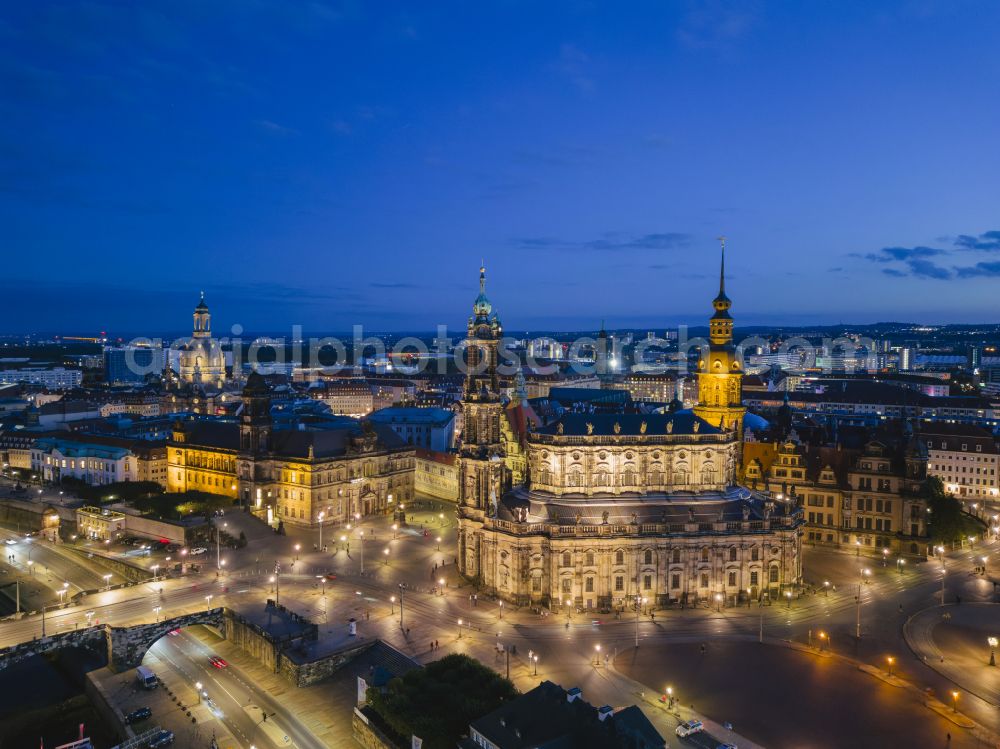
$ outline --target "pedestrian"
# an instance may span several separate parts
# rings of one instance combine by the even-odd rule
[[[435,649],[439,648],[439,641],[437,640],[435,640]]]

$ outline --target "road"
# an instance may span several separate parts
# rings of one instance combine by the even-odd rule
[[[496,658],[496,644],[516,645],[511,673],[525,685],[544,677],[568,684],[592,684],[611,700],[617,691],[595,676],[592,660],[614,664],[656,693],[664,687],[660,674],[676,672],[676,649],[707,643],[710,653],[757,643],[793,643],[882,667],[892,655],[897,674],[944,695],[955,685],[911,656],[901,636],[902,623],[915,612],[940,603],[942,574],[939,560],[908,565],[810,548],[804,550],[806,575],[814,590],[789,602],[759,607],[657,611],[654,617],[606,616],[595,626],[590,614],[557,612],[547,616],[500,606],[484,597],[470,600],[471,589],[460,581],[453,566],[454,517],[435,510],[415,513],[408,526],[392,530],[389,519],[369,519],[356,528],[323,528],[328,553],[319,551],[319,531],[291,529],[281,537],[254,519],[234,511],[224,518],[235,535],[244,530],[250,542],[246,549],[223,552],[226,573],[217,580],[214,572],[94,594],[75,606],[49,614],[49,631],[86,626],[88,620],[122,625],[154,620],[153,607],[162,606],[161,617],[188,612],[210,604],[250,609],[272,596],[320,624],[322,649],[345,640],[347,618],[356,618],[363,637],[378,637],[421,659],[433,659],[451,651],[467,652],[504,671],[507,664]],[[996,544],[978,545],[945,556],[945,599],[992,602],[993,586],[970,571],[982,556],[995,557]],[[754,679],[768,670],[765,660],[749,671],[739,668],[735,684],[755,684],[748,699],[760,721],[742,719],[738,722],[765,736],[769,725],[784,717],[778,697],[759,699]],[[780,683],[806,714],[827,702],[826,688],[788,690],[801,676],[788,664]],[[38,616],[0,624],[0,647],[39,635]],[[1000,730],[996,704],[969,696],[962,699],[962,710],[994,730]],[[877,697],[902,717],[912,714],[898,689]],[[832,736],[853,738],[861,729],[842,719],[830,723]],[[621,658],[634,653],[637,636],[641,660],[655,677],[629,667]],[[724,702],[703,701],[719,719],[741,714]],[[247,730],[244,720],[233,711],[234,735]],[[337,579],[323,584],[316,577],[333,572]],[[742,658],[731,650],[729,662],[742,665]],[[529,650],[540,658],[537,664],[525,661]],[[281,566],[277,582],[270,582],[276,565]],[[761,653],[778,653],[778,647],[762,648]],[[856,637],[860,594],[860,638]],[[267,708],[266,694],[255,703]],[[860,686],[845,696],[865,693]],[[227,717],[240,700],[226,707]],[[781,664],[783,655],[767,655]],[[251,695],[233,691],[241,700]],[[404,607],[400,624],[399,596]],[[204,556],[212,567],[214,554]]]

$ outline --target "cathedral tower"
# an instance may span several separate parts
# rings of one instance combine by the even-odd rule
[[[731,303],[725,292],[725,237],[721,238],[722,252],[719,293],[713,302],[715,313],[710,320],[709,348],[703,352],[698,364],[698,385],[699,401],[694,410],[695,414],[714,426],[734,431],[741,436],[745,408],[742,403],[741,383],[742,379],[742,367],[733,342],[733,321],[729,311]]]
[[[459,537],[459,570],[468,577],[480,575],[481,534],[476,532],[485,516],[493,513],[497,502],[510,485],[504,461],[501,428],[503,406],[497,369],[499,347],[502,335],[502,325],[485,292],[485,267],[480,268],[480,291],[473,305],[473,313],[468,322],[466,345],[466,362],[467,370],[462,400],[463,416],[462,444],[458,455],[459,483],[458,513],[460,522]]]

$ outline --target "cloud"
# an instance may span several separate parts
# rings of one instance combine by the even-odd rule
[[[271,120],[264,119],[257,120],[255,124],[260,128],[265,131],[278,136],[291,136],[298,135],[299,131],[289,127],[284,126]]]
[[[992,252],[1000,252],[1000,231],[995,230],[985,232],[977,236],[963,235],[959,235],[954,242],[954,246],[959,249]]]
[[[915,247],[886,247],[881,249],[876,253],[868,253],[862,257],[873,262],[883,263],[887,263],[895,261],[905,261],[920,258],[926,258],[946,254],[945,250],[922,246]]]
[[[892,268],[884,268],[881,273],[894,277],[906,277],[908,274],[902,271]]]
[[[753,3],[746,0],[697,0],[689,3],[689,11],[682,17],[680,25],[676,32],[679,41],[690,48],[699,49],[724,49],[746,35],[756,23],[758,10]]]
[[[633,250],[669,250],[689,247],[693,238],[690,234],[678,232],[661,232],[629,237],[624,237],[616,233],[608,233],[604,238],[581,242],[545,237],[535,237],[517,238],[513,240],[514,245],[520,249],[539,250],[584,250],[617,252]]]
[[[963,278],[978,277],[1000,277],[1000,262],[978,262],[975,266],[954,268],[958,276]]]
[[[590,93],[594,87],[594,82],[587,73],[590,61],[590,57],[582,50],[573,44],[565,43],[560,46],[560,51],[558,59],[550,65],[551,69],[563,76],[576,88],[583,93]]]
[[[369,284],[372,288],[385,289],[412,289],[419,287],[415,284],[404,282],[373,282]]]
[[[931,261],[920,259],[912,259],[907,262],[911,275],[918,277],[925,278],[942,280],[952,278],[952,273],[947,268],[937,265]]]

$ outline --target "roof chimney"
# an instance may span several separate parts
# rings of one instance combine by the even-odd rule
[[[613,707],[606,705],[598,708],[598,716],[599,720],[603,722],[605,720],[609,717],[613,715]]]
[[[572,702],[577,699],[582,699],[582,690],[578,687],[574,687],[566,692],[567,698],[567,702],[573,703]]]

